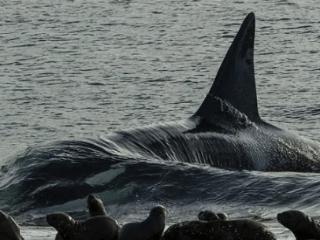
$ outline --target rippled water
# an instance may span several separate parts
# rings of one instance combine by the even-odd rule
[[[320,66],[319,62],[320,40],[320,7],[317,0],[223,1],[208,0],[188,1],[93,1],[56,1],[40,0],[11,1],[1,0],[0,5],[0,120],[1,152],[0,163],[28,147],[54,140],[92,138],[103,136],[112,131],[160,122],[183,119],[190,116],[199,106],[207,92],[224,55],[244,16],[250,11],[255,11],[257,18],[256,45],[256,76],[260,115],[269,122],[315,140],[320,140],[320,106],[319,102],[320,84]],[[297,183],[292,191],[299,191],[298,184],[309,184],[308,200],[317,189],[319,176],[315,174],[280,176],[270,173],[272,182],[280,177],[278,188],[285,181]],[[182,207],[173,204],[171,208],[177,217],[190,218],[198,209],[187,211],[197,204],[193,202]],[[248,210],[233,216],[256,214],[263,218],[274,217],[264,206],[248,206]],[[288,233],[278,227],[273,220],[265,220],[282,239],[290,239]],[[130,205],[124,210],[135,208],[130,216],[122,217],[125,222],[140,216],[141,207]],[[316,210],[317,205],[313,199],[310,203],[305,203],[305,210],[320,215],[320,210]],[[231,201],[219,207],[231,213],[239,207]],[[199,208],[214,206],[214,202],[207,199],[198,201]],[[248,180],[252,178],[259,181],[265,177],[255,177],[257,173],[249,173]],[[237,180],[240,173],[232,173]],[[271,198],[267,205],[272,206]],[[218,169],[213,175],[219,175]]]

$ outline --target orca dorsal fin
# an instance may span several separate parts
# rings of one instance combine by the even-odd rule
[[[234,39],[220,67],[210,91],[194,116],[201,116],[205,118],[210,118],[215,113],[214,109],[217,97],[228,102],[241,112],[247,115],[250,120],[256,122],[260,121],[258,110],[256,91],[254,69],[254,47],[255,25],[255,17],[254,13],[249,13],[243,22],[238,33]]]

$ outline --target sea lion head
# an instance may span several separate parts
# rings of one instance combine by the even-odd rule
[[[217,217],[218,216],[220,220],[228,220],[228,215],[225,213],[217,213]]]
[[[198,215],[198,219],[202,221],[208,221],[219,220],[219,217],[213,212],[209,210],[203,210],[205,211],[200,211]]]
[[[150,211],[148,219],[155,219],[161,223],[161,225],[164,225],[165,224],[165,220],[166,214],[167,211],[165,207],[161,205],[159,205],[157,206],[152,208]]]
[[[306,223],[308,223],[312,222],[312,219],[307,215],[300,211],[296,210],[290,210],[278,214],[277,217],[278,221],[284,226],[290,229],[290,230],[294,230],[296,231],[304,227]]]
[[[66,227],[71,226],[75,224],[75,220],[70,216],[68,214],[62,213],[55,213],[51,214],[48,214],[46,218],[49,225],[50,225],[55,228],[55,229],[59,231],[66,228]]]
[[[150,212],[149,216],[160,217],[165,217],[166,213],[166,208],[164,206],[160,205],[157,206],[152,208]]]
[[[198,219],[202,221],[208,221],[223,220],[227,220],[228,218],[226,214],[224,213],[215,213],[209,210],[203,210],[205,211],[200,211],[198,215]]]
[[[90,194],[87,199],[87,207],[89,211],[91,217],[92,216],[106,215],[106,213],[103,202],[102,200],[98,198],[93,195]]]
[[[3,234],[10,239],[24,240],[20,233],[20,229],[18,225],[11,216],[5,213],[0,210],[0,236],[1,234],[0,238],[2,239],[1,237]]]

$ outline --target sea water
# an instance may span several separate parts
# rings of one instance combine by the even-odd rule
[[[320,175],[313,173],[270,173],[243,171],[230,171],[202,166],[140,161],[132,155],[128,165],[122,164],[112,169],[97,160],[76,165],[68,174],[88,174],[81,183],[49,182],[41,187],[41,180],[47,175],[44,170],[36,175],[37,182],[33,184],[28,177],[31,171],[39,171],[50,153],[54,153],[58,150],[50,144],[55,141],[66,140],[74,142],[89,138],[99,140],[111,132],[149,124],[184,119],[192,115],[198,108],[208,91],[223,58],[245,15],[251,11],[255,12],[257,18],[255,54],[257,92],[260,115],[268,122],[316,141],[320,139],[320,66],[319,62],[320,42],[320,7],[317,0],[270,0],[266,1],[240,0],[221,1],[213,0],[176,1],[114,0],[65,1],[59,0],[30,0],[16,1],[0,0],[0,166],[4,166],[0,175],[0,208],[10,212],[23,226],[22,231],[26,239],[54,239],[54,230],[45,227],[44,214],[56,211],[66,211],[81,219],[85,218],[85,196],[79,197],[92,189],[105,201],[109,213],[121,223],[144,219],[152,205],[160,203],[169,208],[168,225],[187,219],[195,219],[198,212],[205,209],[227,212],[231,218],[247,217],[264,223],[281,239],[293,239],[292,235],[277,222],[275,217],[278,212],[290,209],[300,209],[315,217],[320,215],[319,193],[320,185]],[[36,185],[40,186],[26,194],[20,193],[21,187],[31,187]],[[115,179],[120,179],[117,184],[99,191],[101,186],[106,186]],[[65,162],[57,164],[59,171],[67,171]],[[11,169],[9,164],[16,161],[20,162]],[[39,197],[35,203],[33,196]]]

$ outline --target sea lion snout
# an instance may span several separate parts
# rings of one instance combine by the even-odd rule
[[[104,205],[103,201],[99,198],[95,197],[94,195],[90,194],[87,198],[87,207],[89,211],[89,214],[91,217],[96,216],[103,216],[107,215],[106,210],[104,206]]]
[[[54,213],[52,214],[48,214],[46,217],[47,223],[53,227],[55,228],[59,228],[61,225],[72,224],[74,223],[74,219],[70,216],[64,213]]]
[[[87,201],[87,207],[90,209],[92,207],[92,203],[93,204],[98,200],[94,195],[90,194],[89,196],[88,194]]]
[[[7,215],[5,213],[0,210],[0,222],[7,220]]]
[[[297,210],[288,210],[290,211],[285,211],[278,214],[277,215],[277,220],[284,226],[290,229],[297,228],[299,224],[300,224],[307,221],[310,222],[311,220],[309,217],[302,212]]]
[[[57,220],[55,215],[54,214],[50,214],[46,216],[47,223],[52,226],[54,225]]]
[[[281,223],[285,222],[285,218],[286,220],[285,216],[288,215],[284,212],[277,214],[277,220]]]
[[[89,202],[95,199],[95,196],[91,194],[89,194],[88,197],[88,202]]]

